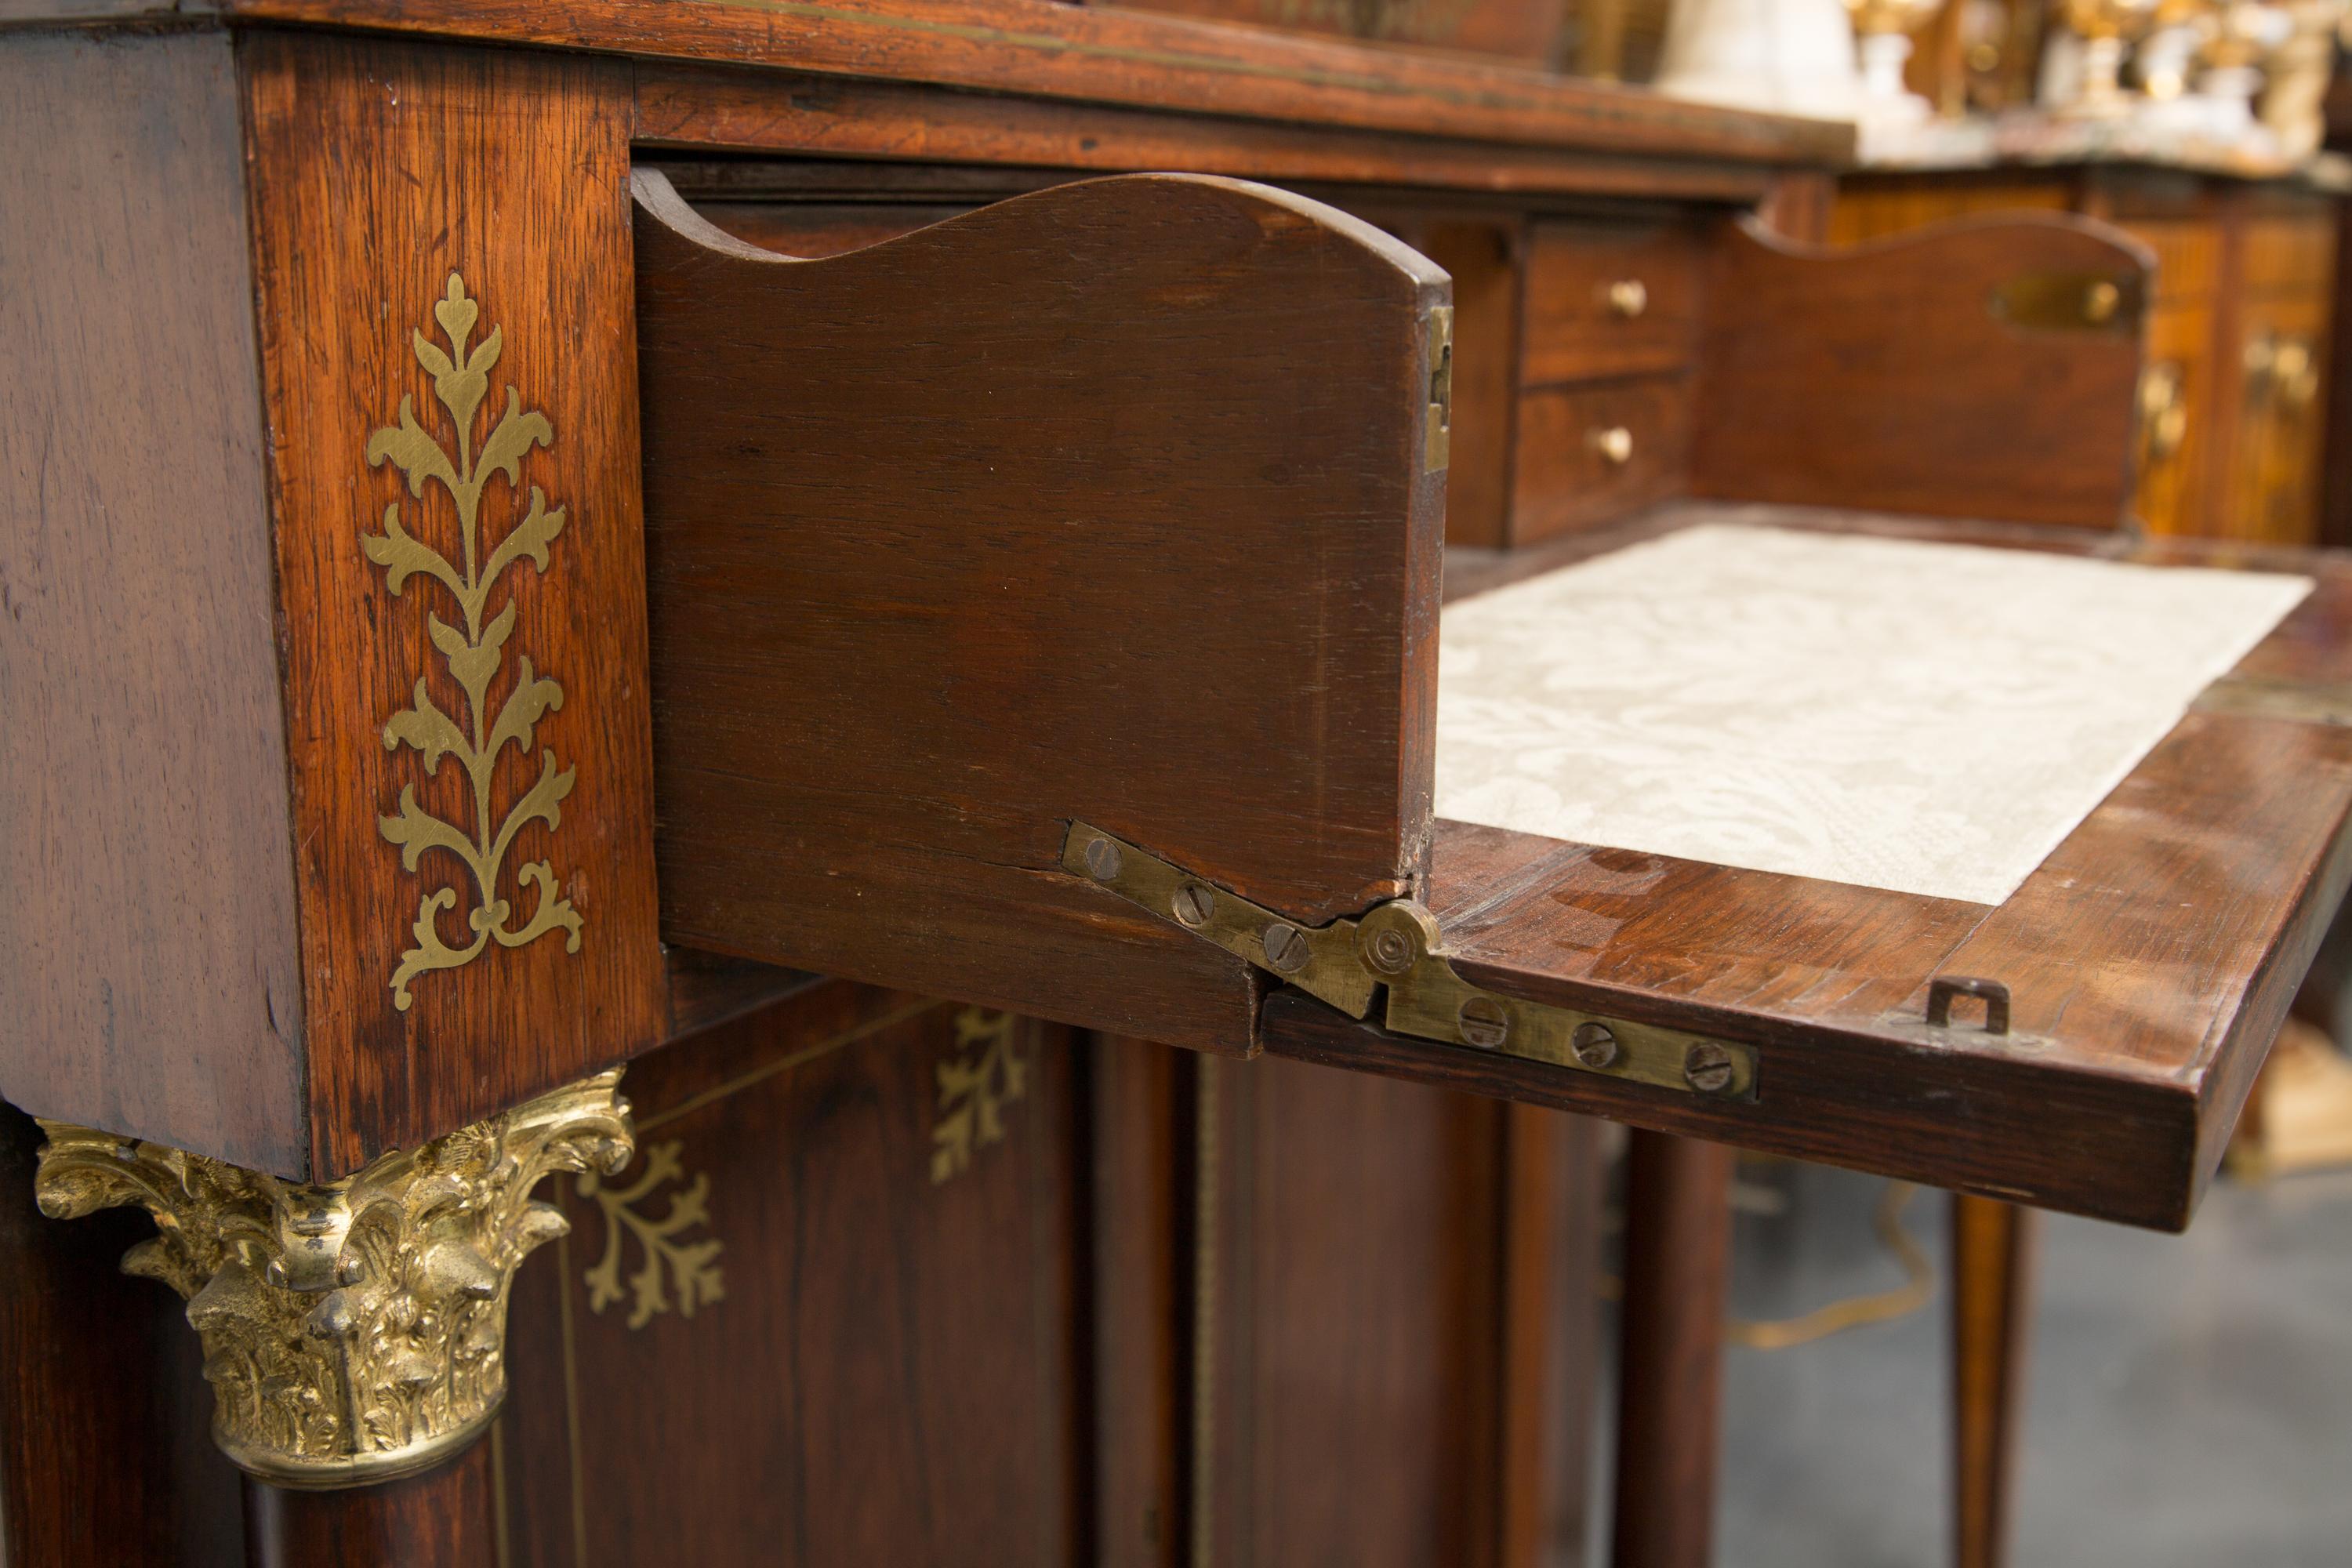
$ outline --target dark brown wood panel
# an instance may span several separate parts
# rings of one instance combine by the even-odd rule
[[[1672,374],[1525,391],[1518,399],[1509,533],[1511,543],[1522,546],[1578,531],[1606,527],[1687,489],[1692,454],[1692,383],[1686,375]]]
[[[969,159],[978,163],[1055,166],[1100,174],[1182,169],[1282,182],[1336,181],[1497,192],[1749,202],[1771,187],[1774,171],[1768,166],[1717,158],[1668,158],[1182,113],[933,90],[904,84],[648,62],[636,69],[639,142],[656,146],[870,158]]]
[[[1717,1144],[1637,1131],[1631,1135],[1627,1157],[1615,1500],[1612,1516],[1612,1568],[1707,1568],[1712,1562],[1720,1426],[1721,1368],[1730,1270],[1732,1151]]]
[[[1173,1568],[1192,1561],[1186,1465],[1192,1406],[1184,1327],[1192,1321],[1194,1253],[1185,1247],[1195,1152],[1189,1110],[1189,1058],[1177,1050],[1139,1040],[1096,1036],[1087,1054],[1091,1168],[1087,1194],[1091,1253],[1092,1439],[1094,1562],[1101,1568]]]
[[[1565,146],[1587,151],[1732,158],[1765,163],[1843,162],[1851,152],[1852,130],[1844,124],[1736,111],[1505,66],[1428,57],[1123,10],[1031,0],[895,0],[851,10],[793,0],[618,0],[560,14],[524,0],[236,0],[223,9],[239,20],[368,27],[680,59],[782,66],[835,74],[1179,110]]]
[[[1470,1098],[1274,1059],[1237,1064],[1201,1060],[1202,1292],[1209,1330],[1195,1338],[1195,1559],[1236,1568],[1338,1562],[1362,1568],[1493,1563],[1496,1548],[1495,1470],[1498,1441],[1505,1108]]]
[[[0,469],[11,499],[0,510],[0,991],[9,1013],[0,1091],[20,1107],[291,1174],[304,1169],[303,999],[272,603],[263,436],[235,78],[228,43],[220,34],[124,37],[16,33],[0,36],[0,121],[14,150],[0,178]]]
[[[1328,919],[1402,890],[1418,872],[1427,821],[1442,472],[1424,468],[1431,370],[1425,321],[1445,297],[1443,273],[1366,224],[1268,188],[1174,176],[1080,183],[1015,198],[883,246],[819,261],[791,261],[732,240],[693,215],[659,177],[645,174],[638,241],[663,924],[670,941],[877,983],[912,983],[1069,1021],[1232,1051],[1248,1048],[1256,984],[1237,961],[1137,911],[1115,911],[1059,862],[1072,818],[1116,832],[1268,903]]]
[[[1510,58],[1538,68],[1552,65],[1559,52],[1568,9],[1563,0],[1132,0],[1133,8],[1365,39],[1401,47],[1421,47]]]
[[[1075,1047],[1062,1031],[1001,1015],[831,982],[647,1058],[628,1074],[640,1149],[637,1163],[604,1185],[565,1181],[547,1190],[574,1227],[518,1278],[510,1331],[512,1389],[495,1452],[507,1518],[506,1561],[520,1568],[619,1568],[640,1563],[1073,1563],[1089,1561],[1080,1480],[1086,1444],[1077,1390],[1083,1369]]]
[[[1713,308],[1702,338],[1693,480],[1696,494],[1732,499],[2114,529],[2125,519],[2134,447],[2134,394],[2141,365],[2145,325],[2131,306],[2151,257],[2119,231],[2078,218],[2021,216],[1955,225],[1843,250],[1817,251],[1776,239],[1748,225],[1727,225],[1717,235],[1707,287]],[[2117,315],[2107,328],[2023,329],[1991,313],[1995,291],[2033,274],[2108,279],[2119,287]]]
[[[281,595],[304,943],[312,1159],[320,1176],[343,1173],[385,1147],[415,1144],[643,1048],[661,1037],[664,993],[655,918],[627,190],[628,79],[614,62],[311,35],[254,34],[244,39]],[[564,511],[561,531],[489,582],[479,645],[496,655],[487,687],[470,698],[451,672],[461,658],[428,637],[429,616],[466,645],[457,593],[420,572],[396,597],[363,543],[397,503],[405,531],[473,572],[450,492],[395,458],[371,464],[371,439],[414,408],[418,447],[467,458],[482,482],[480,551],[525,536],[529,496]],[[425,912],[448,949],[477,941],[464,916],[480,896],[457,855],[427,848],[412,873],[379,826],[413,788],[419,807],[471,838],[517,826],[494,892],[516,931],[559,893],[580,917],[575,952],[562,930],[414,978],[405,1012],[392,988],[428,894],[447,888],[454,906]],[[486,797],[469,790],[460,759],[389,744],[390,723],[423,692],[477,735],[524,698],[562,690],[516,747],[491,741],[495,769]],[[450,395],[478,397],[464,448],[418,346],[444,354],[452,319],[468,327],[470,353],[500,345],[485,384],[452,379]],[[521,805],[569,769],[558,825]],[[479,315],[436,318],[453,272]],[[517,411],[520,443],[498,448],[491,432]],[[536,863],[551,868],[537,888],[520,879]]]
[[[1585,1561],[1590,1500],[1587,1483],[1599,1368],[1601,1288],[1600,1256],[1604,1179],[1599,1124],[1538,1107],[1513,1104],[1506,1112],[1498,1480],[1497,1562],[1504,1568],[1574,1568]]]
[[[119,1268],[125,1251],[154,1236],[144,1214],[114,1209],[68,1223],[43,1217],[34,1203],[35,1156],[43,1136],[28,1116],[0,1105],[0,1561],[45,1568],[118,1568],[128,1563],[210,1568],[244,1560],[238,1475],[211,1441],[212,1391],[201,1375],[202,1351],[177,1294],[157,1281],[126,1277]]]
[[[1528,252],[1521,379],[1528,385],[1686,369],[1696,351],[1703,288],[1701,237],[1688,224],[1543,224],[1536,225]]]

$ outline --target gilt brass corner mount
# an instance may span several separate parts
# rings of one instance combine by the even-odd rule
[[[530,1251],[568,1229],[558,1210],[530,1196],[541,1179],[558,1171],[617,1173],[634,1152],[632,1127],[614,1068],[416,1148],[387,1153],[348,1179],[315,1186],[289,1183],[219,1161],[46,1120],[36,1180],[37,1202],[49,1218],[80,1217],[110,1206],[144,1207],[159,1232],[124,1255],[123,1272],[165,1282],[186,1299],[215,1396],[214,1435],[221,1449],[247,1473],[283,1488],[327,1489],[369,1485],[414,1474],[453,1456],[487,1430],[506,1394],[505,1322],[512,1275]]]

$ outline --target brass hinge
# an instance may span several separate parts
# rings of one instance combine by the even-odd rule
[[[1452,388],[1454,309],[1451,305],[1433,309],[1423,324],[1429,374],[1428,400],[1425,413],[1424,470],[1433,473],[1448,468],[1450,461],[1450,429],[1453,403]]]
[[[1465,981],[1454,970],[1436,919],[1416,900],[1398,900],[1379,904],[1361,916],[1309,928],[1199,878],[1126,841],[1084,823],[1073,822],[1065,839],[1064,868],[1233,953],[1353,1018],[1364,1019],[1385,991],[1384,1026],[1391,1033],[1723,1100],[1757,1100],[1759,1076],[1754,1049],[1748,1046],[1492,993]]]

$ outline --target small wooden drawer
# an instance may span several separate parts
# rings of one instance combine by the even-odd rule
[[[1522,395],[1515,461],[1513,542],[1520,544],[1606,525],[1642,507],[1681,492],[1685,483],[1690,430],[1689,380],[1685,375],[1664,375],[1580,386],[1535,390]]]
[[[1532,234],[1527,268],[1520,384],[1530,386],[1686,367],[1694,356],[1699,295],[1698,240],[1695,232],[1679,225],[1601,226],[1555,224],[1538,226]]]

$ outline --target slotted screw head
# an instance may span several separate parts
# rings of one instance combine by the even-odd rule
[[[1508,1017],[1499,1003],[1487,996],[1473,996],[1462,1005],[1457,1018],[1458,1030],[1465,1043],[1485,1049],[1497,1048],[1504,1043],[1508,1032]]]
[[[1688,1048],[1684,1067],[1685,1079],[1695,1090],[1706,1093],[1718,1093],[1728,1089],[1733,1083],[1734,1066],[1731,1055],[1724,1047],[1711,1042],[1698,1042]]]
[[[1609,1068],[1619,1058],[1620,1046],[1613,1033],[1605,1024],[1589,1022],[1578,1026],[1571,1036],[1571,1049],[1578,1061],[1585,1067],[1597,1069]]]
[[[1117,876],[1120,868],[1121,858],[1118,845],[1107,838],[1097,837],[1088,844],[1084,852],[1084,859],[1089,873],[1098,880],[1108,881]]]
[[[1189,927],[1197,927],[1206,922],[1214,911],[1214,893],[1206,885],[1197,882],[1187,882],[1177,889],[1172,900],[1172,911],[1180,922]]]
[[[1295,973],[1306,966],[1311,956],[1310,946],[1305,935],[1294,927],[1278,922],[1267,926],[1262,942],[1269,963],[1278,973]]]

